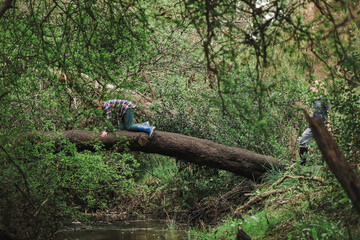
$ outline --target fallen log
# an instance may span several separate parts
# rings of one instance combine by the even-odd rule
[[[253,180],[259,180],[266,171],[272,168],[284,168],[283,164],[278,160],[272,157],[259,154],[243,149],[219,144],[211,141],[174,133],[159,131],[155,131],[151,139],[148,139],[147,134],[141,132],[119,131],[114,134],[109,134],[105,137],[101,137],[99,133],[89,131],[73,130],[55,133],[53,132],[42,132],[42,135],[48,136],[55,141],[55,144],[59,144],[61,139],[56,136],[61,136],[67,138],[70,142],[74,143],[79,150],[92,150],[95,142],[100,141],[104,144],[105,148],[111,148],[116,146],[119,151],[123,151],[122,144],[125,140],[129,143],[128,148],[133,151],[139,151],[147,153],[154,153],[168,156],[187,161],[196,164],[229,171]],[[32,133],[29,137],[34,139],[35,136]]]
[[[360,179],[355,171],[353,171],[351,167],[340,150],[334,139],[330,133],[327,129],[322,119],[317,119],[310,117],[306,111],[304,110],[305,117],[310,126],[312,132],[319,148],[322,154],[324,159],[335,176],[349,197],[356,211],[360,214]]]

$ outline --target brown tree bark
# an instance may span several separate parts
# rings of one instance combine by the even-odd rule
[[[321,119],[317,119],[311,118],[305,110],[304,112],[306,119],[309,124],[315,139],[320,150],[324,158],[330,169],[334,174],[337,179],[351,200],[353,205],[358,213],[360,214],[360,180],[358,176],[352,169],[341,152],[338,146]]]
[[[158,131],[154,132],[152,137],[149,141],[147,134],[139,132],[122,131],[118,131],[114,134],[109,134],[105,137],[100,137],[100,133],[96,133],[91,131],[72,130],[58,133],[60,135],[68,139],[73,143],[81,150],[87,149],[92,150],[93,144],[97,141],[101,141],[106,148],[116,147],[119,151],[123,151],[123,144],[125,140],[129,142],[128,148],[133,151],[141,151],[147,153],[154,153],[173,157],[184,160],[189,162],[214,168],[226,170],[254,180],[259,180],[265,172],[273,167],[282,168],[283,166],[279,160],[243,149],[222,145],[211,141],[174,133]],[[57,144],[60,142],[53,132],[43,132],[43,134],[55,140]],[[34,135],[29,136],[34,139]]]

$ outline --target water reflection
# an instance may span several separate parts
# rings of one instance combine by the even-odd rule
[[[57,235],[57,240],[156,240],[183,240],[188,239],[187,232],[185,228],[178,225],[175,230],[170,229],[166,222],[156,221],[151,221],[147,220],[145,221],[117,222],[112,224],[99,224],[84,228],[80,226],[75,226],[68,230],[61,232]]]

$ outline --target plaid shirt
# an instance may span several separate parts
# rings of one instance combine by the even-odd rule
[[[135,104],[126,100],[114,99],[108,101],[102,102],[102,110],[106,111],[105,112],[106,119],[107,119],[115,125],[117,125],[117,121],[121,119],[128,108],[133,109],[137,106]],[[116,118],[112,119],[113,113],[112,115],[113,111],[115,115],[115,117]]]

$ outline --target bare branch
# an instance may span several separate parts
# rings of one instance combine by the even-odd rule
[[[285,175],[276,182],[272,185],[272,187],[281,183],[287,179],[287,178],[294,179],[305,180],[316,181],[322,183],[323,183],[323,179],[317,177],[313,177],[297,176]]]
[[[256,204],[261,201],[272,195],[279,193],[284,193],[294,189],[294,187],[289,187],[291,188],[281,189],[277,189],[268,191],[256,196],[255,197],[250,199],[248,202],[241,206],[236,209],[233,215],[233,217],[239,217],[243,211],[247,211],[252,205]]]

